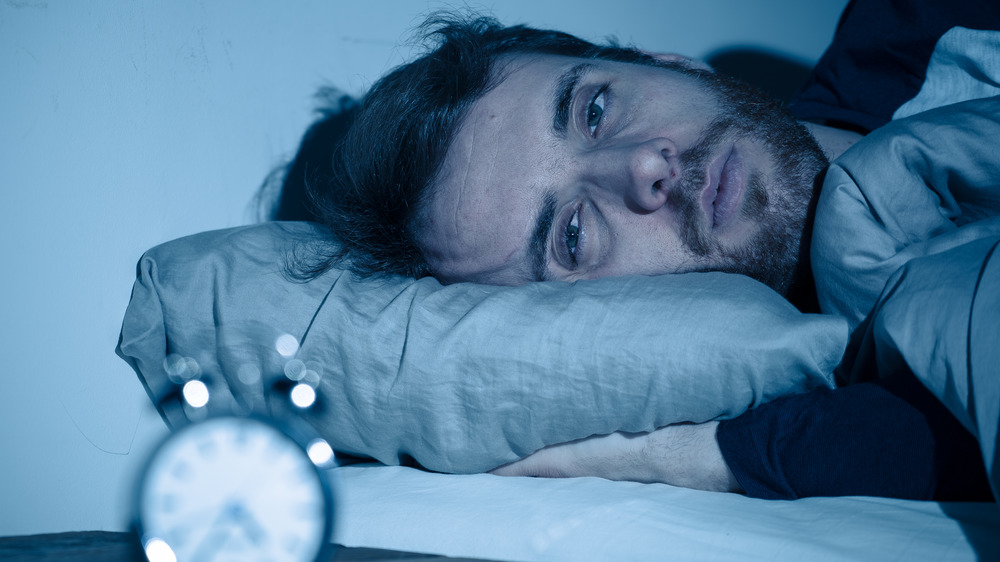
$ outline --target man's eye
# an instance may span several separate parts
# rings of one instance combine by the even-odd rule
[[[588,106],[586,117],[586,122],[592,136],[596,134],[596,129],[600,122],[604,113],[605,99],[605,92],[602,88],[593,99]]]
[[[579,209],[572,216],[565,229],[564,235],[566,248],[573,265],[576,265],[576,251],[579,239]]]

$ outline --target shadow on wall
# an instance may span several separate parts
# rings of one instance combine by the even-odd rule
[[[731,76],[753,85],[787,105],[799,92],[811,71],[811,67],[782,54],[751,47],[729,47],[712,52],[705,60],[719,73]]]
[[[323,88],[317,94],[317,112],[319,117],[304,134],[296,155],[291,163],[275,168],[257,193],[261,220],[317,220],[309,201],[306,186],[315,183],[323,184],[333,173],[331,162],[334,148],[344,137],[356,113],[357,102],[334,88]],[[738,78],[755,86],[786,104],[794,98],[808,77],[811,68],[786,56],[757,48],[745,47],[732,47],[716,51],[707,57],[706,61],[719,72]]]

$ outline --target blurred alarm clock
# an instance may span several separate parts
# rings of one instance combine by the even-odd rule
[[[333,516],[333,499],[325,469],[334,465],[333,450],[306,423],[289,414],[278,418],[253,415],[207,415],[208,386],[194,378],[179,386],[175,396],[193,421],[173,432],[152,454],[140,479],[136,495],[135,526],[142,548],[150,562],[223,561],[265,560],[296,562],[328,560]],[[276,386],[292,396],[301,383]],[[315,399],[314,392],[311,400],[298,402],[299,407],[310,407]],[[299,396],[310,391],[298,388]]]

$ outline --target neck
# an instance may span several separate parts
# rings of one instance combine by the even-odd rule
[[[856,132],[807,122],[801,122],[813,136],[825,154],[829,161],[833,161],[864,136]]]

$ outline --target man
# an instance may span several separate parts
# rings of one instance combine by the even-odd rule
[[[714,270],[745,274],[764,282],[806,310],[816,307],[807,256],[815,198],[827,163],[860,138],[858,133],[799,123],[774,102],[683,57],[596,46],[558,32],[503,27],[484,19],[469,22],[434,21],[441,43],[436,50],[382,78],[368,94],[336,162],[336,183],[319,197],[323,218],[338,240],[329,259],[349,258],[358,272],[435,276],[445,282],[469,281],[510,285],[546,280],[573,280],[609,276]],[[783,399],[727,422],[672,426],[644,435],[610,435],[552,447],[496,470],[496,474],[554,476],[594,475],[772,497],[866,493],[925,499],[977,499],[990,497],[975,441],[911,376],[904,374],[878,382]],[[780,463],[770,463],[756,442],[777,432],[794,447],[779,451]],[[905,480],[894,470],[872,472],[870,466],[928,469]],[[952,478],[955,463],[973,466],[968,478]],[[857,437],[873,426],[881,428],[875,441]]]
[[[417,276],[432,274],[445,281],[466,280],[515,285],[542,279],[573,279],[632,273],[665,273],[717,269],[750,273],[786,293],[798,277],[798,250],[815,179],[827,163],[813,137],[771,100],[738,83],[713,74],[702,65],[676,55],[652,55],[631,49],[596,46],[559,32],[500,27],[486,19],[460,23],[432,22],[442,39],[441,49],[384,77],[366,97],[361,115],[348,135],[337,166],[339,185],[326,191],[325,221],[333,228],[359,270],[375,273],[395,272]],[[671,178],[649,177],[647,191],[656,183],[662,201],[622,200],[629,207],[663,206],[669,193],[671,207],[718,207],[718,225],[691,218],[679,235],[641,265],[636,262],[640,249],[621,246],[631,235],[609,231],[643,226],[609,216],[604,227],[623,254],[601,254],[606,263],[582,263],[588,243],[611,245],[586,228],[588,206],[573,218],[565,213],[573,196],[565,184],[530,194],[562,166],[573,166],[587,149],[588,165],[609,177],[561,178],[561,182],[619,183],[610,173],[672,174]],[[481,208],[492,203],[481,198],[462,209],[438,208],[458,193],[424,198],[427,191],[448,190],[465,173],[477,175],[479,192],[488,192],[499,182],[516,188],[504,190],[504,209]],[[486,120],[510,126],[535,125],[535,130],[510,131],[516,135],[535,135],[512,143],[495,143],[491,149],[509,149],[505,154],[488,155],[491,148],[467,141]],[[860,135],[811,124],[837,154]],[[750,205],[778,220],[736,217],[735,208],[747,181]],[[581,248],[557,250],[556,210],[563,233],[574,228]],[[488,169],[461,170],[459,150],[481,150],[475,159]],[[647,156],[669,153],[669,169],[625,170],[625,166],[655,165]],[[613,146],[603,140],[608,126],[623,127],[628,111],[644,115],[616,134]],[[488,243],[496,254],[509,254],[530,238],[534,255],[487,255],[482,246]],[[565,141],[560,154],[538,152],[539,145],[559,136]],[[457,219],[478,224],[443,225],[437,215],[461,211]],[[453,238],[458,233],[494,233],[482,238]],[[581,142],[602,140],[600,153]],[[710,178],[716,198],[700,189]],[[684,181],[687,190],[672,190],[673,181]],[[496,117],[499,108],[520,122]],[[677,123],[672,130],[656,130],[665,122]],[[603,160],[623,163],[615,172]],[[539,226],[553,238],[542,241]],[[767,240],[764,249],[750,239]],[[529,93],[535,98],[510,102]],[[601,83],[616,75],[618,83]],[[498,239],[509,245],[495,248]]]

